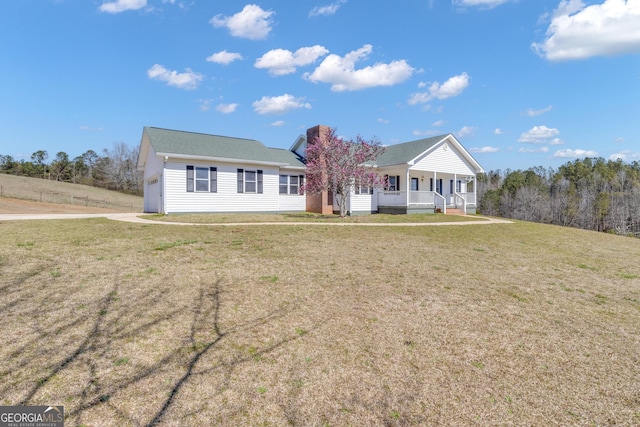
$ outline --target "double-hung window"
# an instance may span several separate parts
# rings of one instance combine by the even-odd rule
[[[373,188],[365,185],[356,185],[354,191],[356,195],[360,194],[361,195],[366,195],[373,194]]]
[[[303,175],[279,175],[279,194],[283,194],[298,195],[299,191],[304,179]]]
[[[299,176],[290,176],[289,179],[289,194],[294,194],[294,195],[298,194],[299,186]]]
[[[396,176],[386,175],[385,177],[387,182],[386,186],[386,190],[389,191],[400,191],[400,176]]]
[[[186,176],[187,192],[217,192],[217,167],[206,167],[187,165],[186,168]]]
[[[237,193],[263,193],[263,170],[247,170],[239,168],[237,171]]]
[[[245,181],[244,179],[245,190],[243,190],[247,193],[256,193],[257,184],[256,179],[256,175],[257,175],[256,171],[247,171],[249,170],[245,171]]]
[[[280,175],[279,178],[279,194],[288,194],[288,188],[289,190],[288,184],[288,180],[289,176],[287,175]]]

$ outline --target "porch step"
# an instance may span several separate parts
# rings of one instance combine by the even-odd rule
[[[449,215],[465,215],[465,213],[462,209],[454,208],[447,208],[446,210],[446,214]]]

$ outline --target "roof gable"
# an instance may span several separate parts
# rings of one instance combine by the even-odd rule
[[[447,137],[449,135],[441,135],[409,142],[386,146],[384,152],[380,155],[375,163],[379,166],[388,166],[402,164],[406,164],[412,161]]]
[[[379,156],[376,162],[378,167],[397,165],[413,164],[426,156],[436,148],[446,141],[452,145],[477,173],[484,172],[483,168],[452,134],[446,134],[385,147],[385,152]]]

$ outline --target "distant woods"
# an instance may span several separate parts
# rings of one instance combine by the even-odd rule
[[[91,149],[73,159],[66,152],[59,152],[51,159],[47,151],[39,150],[33,153],[28,161],[23,159],[18,161],[9,155],[0,155],[0,173],[34,177],[57,181],[82,184],[138,195],[143,195],[142,174],[136,170],[139,148],[132,149],[123,143],[116,143],[111,150],[104,149],[101,156]]]
[[[556,170],[539,167],[523,170],[492,171],[478,177],[478,197],[480,210],[483,214],[619,234],[640,236],[640,164],[637,160],[628,165],[621,160],[607,161],[601,158],[586,158],[564,164]]]

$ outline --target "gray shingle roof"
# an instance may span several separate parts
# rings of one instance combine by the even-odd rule
[[[379,166],[387,166],[407,163],[448,136],[448,134],[428,138],[392,145],[385,147],[384,153],[380,155],[375,163]]]
[[[284,164],[296,167],[304,167],[302,161],[293,153],[287,150],[270,148],[256,140],[198,133],[172,130],[145,126],[144,131],[148,137],[151,145],[155,152],[161,154],[201,157],[222,158],[221,159],[254,161],[264,163]]]

